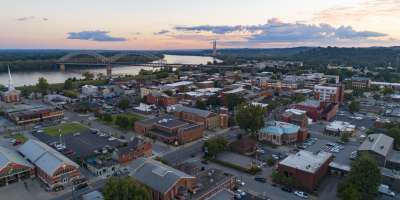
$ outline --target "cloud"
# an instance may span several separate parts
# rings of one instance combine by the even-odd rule
[[[256,25],[214,26],[209,25],[193,26],[179,26],[174,28],[176,31],[186,33],[197,33],[198,35],[213,34],[217,36],[220,35],[228,36],[234,34],[241,34],[242,38],[237,41],[231,40],[226,43],[233,44],[237,42],[244,43],[242,42],[253,43],[286,43],[290,42],[309,43],[325,43],[336,42],[342,40],[366,40],[388,36],[386,34],[372,31],[359,31],[355,30],[350,26],[343,26],[335,27],[331,25],[322,23],[320,24],[307,24],[302,22],[288,23],[282,21],[276,18],[272,18],[264,24]],[[192,38],[196,37],[190,36]]]
[[[68,33],[69,37],[68,35],[67,39],[84,40],[94,41],[105,42],[121,42],[129,40],[126,38],[120,37],[116,37],[110,36],[108,31],[104,31],[96,30],[94,31],[90,31],[72,32]]]
[[[43,17],[45,18],[42,18],[43,21],[48,21],[50,19]]]
[[[27,17],[22,17],[16,19],[19,21],[23,21],[34,20],[35,18],[35,16],[31,16]]]
[[[153,35],[164,35],[168,33],[170,33],[170,31],[168,30],[162,30],[158,32],[153,33],[155,34]]]
[[[364,0],[353,6],[337,6],[326,9],[316,13],[314,17],[314,21],[321,21],[338,24],[339,23],[344,23],[366,21],[367,23],[369,17],[386,19],[389,17],[394,17],[392,18],[400,17],[400,0]]]

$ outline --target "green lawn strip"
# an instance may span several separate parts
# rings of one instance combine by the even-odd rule
[[[55,136],[71,134],[84,131],[88,129],[89,128],[79,123],[64,123],[66,124],[61,124],[51,127],[44,128],[43,131],[47,134],[51,136]],[[60,130],[61,132],[58,131]]]
[[[249,174],[254,175],[260,171],[260,169],[256,168],[246,168],[230,163],[216,159],[213,159],[209,158],[207,159],[213,162],[224,166],[227,167],[238,170],[239,171],[244,172]]]

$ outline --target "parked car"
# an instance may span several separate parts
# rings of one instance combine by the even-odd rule
[[[291,188],[287,187],[282,187],[281,190],[287,192],[291,193],[293,190]]]
[[[278,155],[274,154],[272,154],[271,157],[276,160],[279,160],[280,159]]]
[[[244,190],[238,189],[236,192],[242,196],[240,197],[246,196],[246,192],[242,191]]]
[[[260,177],[255,177],[254,180],[259,182],[266,183],[266,178]]]
[[[300,191],[295,191],[294,194],[299,197],[304,199],[308,199],[308,194],[304,192]]]
[[[392,191],[388,185],[380,184],[378,188],[378,192],[384,195],[391,196],[391,197],[395,197],[395,193]]]

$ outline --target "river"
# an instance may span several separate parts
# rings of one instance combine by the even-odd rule
[[[12,75],[14,86],[32,85],[37,83],[39,77],[43,77],[48,80],[49,83],[63,83],[66,79],[75,77],[78,78],[82,78],[81,74],[86,71],[89,71],[96,74],[101,73],[106,74],[105,68],[87,69],[87,68],[68,70],[68,65],[65,72],[58,71],[54,71],[20,72],[12,72]],[[213,61],[213,57],[201,56],[193,56],[171,55],[164,55],[164,58],[168,64],[206,64]],[[150,67],[130,66],[120,66],[113,68],[113,74],[124,74],[137,75],[141,69],[151,70],[154,69]],[[0,84],[4,85],[8,84],[8,73],[0,73]],[[10,70],[12,71],[12,65]]]

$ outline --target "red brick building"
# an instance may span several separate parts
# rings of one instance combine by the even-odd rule
[[[116,152],[118,156],[118,162],[121,164],[125,164],[136,159],[140,157],[148,157],[152,155],[152,145],[151,143],[144,140],[136,137],[133,141],[130,142],[125,146],[118,148]]]
[[[146,103],[151,105],[162,106],[168,106],[173,105],[177,103],[177,99],[175,97],[167,96],[169,95],[154,92],[146,96]]]
[[[166,143],[173,143],[177,142],[180,144],[182,144],[196,140],[203,136],[204,128],[202,125],[190,123],[182,121],[170,116],[171,117],[163,117],[135,122],[135,132],[151,137]]]
[[[79,169],[79,165],[69,159],[59,152],[53,149],[49,146],[39,141],[30,139],[19,148],[19,152],[29,161],[36,167],[36,176],[42,181],[46,184],[49,189],[63,189],[67,185],[71,184],[75,181],[81,178]]]
[[[315,153],[307,151],[302,150],[295,154],[292,154],[280,162],[279,161],[277,172],[287,177],[293,177],[295,181],[299,184],[301,188],[311,193],[315,188],[321,181],[324,176],[328,173],[330,163],[333,159],[333,154],[322,151]]]
[[[130,171],[130,176],[137,181],[147,187],[151,190],[151,195],[153,200],[164,200],[185,199],[189,199],[189,193],[193,193],[195,185],[196,178],[183,172],[173,168],[155,160],[147,158],[139,158],[132,163]]]
[[[27,161],[19,154],[14,150],[6,148],[0,146],[0,186],[4,186],[15,182],[19,182],[21,180],[28,179],[34,176],[35,174],[34,166]]]
[[[318,100],[306,100],[306,101],[296,104],[295,104],[291,107],[301,110],[306,111],[307,116],[313,120],[314,122],[321,119],[330,121],[333,117],[335,117],[339,109],[339,104],[336,103],[322,102]]]
[[[227,128],[228,122],[228,117],[225,113],[220,115],[216,113],[206,110],[202,110],[200,109],[183,106],[178,104],[178,105],[171,106],[173,114],[178,118],[184,121],[204,126],[204,128],[209,129],[223,128]]]

